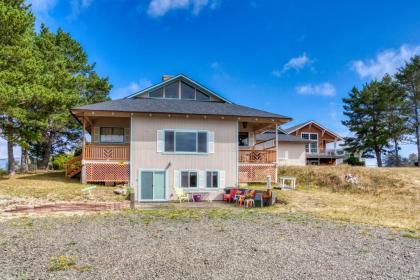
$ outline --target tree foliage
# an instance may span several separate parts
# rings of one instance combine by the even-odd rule
[[[55,32],[51,31],[43,24],[39,33],[34,32],[34,18],[24,0],[0,0],[0,123],[1,133],[8,141],[9,173],[14,174],[14,164],[13,145],[21,145],[22,153],[28,155],[28,151],[40,160],[40,166],[47,167],[52,154],[72,150],[80,141],[80,126],[71,115],[69,109],[76,106],[107,100],[111,87],[107,78],[100,77],[95,70],[95,64],[90,64],[87,55],[80,44],[67,33],[60,29]]]

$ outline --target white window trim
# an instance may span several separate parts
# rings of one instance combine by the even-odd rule
[[[205,174],[205,182],[204,189],[207,191],[219,191],[220,189],[220,170],[210,169],[206,170],[204,170]],[[207,185],[207,172],[217,172],[218,180],[217,184],[218,183],[216,188],[208,188]]]
[[[192,192],[200,190],[200,184],[199,186],[200,181],[200,177],[199,179],[200,174],[199,170],[191,169],[180,169],[178,170],[179,174],[179,182],[180,186],[178,186],[186,192]],[[186,188],[182,187],[182,172],[188,172],[188,184],[190,184],[190,180],[189,173],[192,172],[196,172],[197,174],[197,187],[190,187]]]
[[[303,134],[308,134],[308,140],[312,141],[309,143],[307,143],[308,146],[309,144],[309,152],[306,152],[306,144],[305,145],[305,152],[309,154],[318,154],[319,152],[319,137],[318,133],[312,132],[301,132],[301,137],[303,140]],[[314,143],[313,140],[310,139],[310,135],[317,135],[316,148],[316,153],[312,152],[311,145],[311,143]]]
[[[183,129],[182,129],[163,129],[163,150],[162,154],[168,154],[189,155],[208,155],[209,153],[209,135],[210,131],[206,130]],[[189,132],[196,133],[196,150],[198,150],[198,133],[200,132],[204,132],[206,133],[207,147],[207,152],[181,152],[175,151],[176,147],[176,132]],[[165,132],[167,132],[168,131],[173,131],[174,133],[174,150],[173,152],[169,151],[165,151]]]

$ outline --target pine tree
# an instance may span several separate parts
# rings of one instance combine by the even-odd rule
[[[417,152],[418,162],[420,159],[420,56],[417,55],[411,58],[410,62],[405,65],[396,75],[397,80],[403,88],[405,93],[405,100],[409,111],[408,128],[413,136],[414,134],[414,142],[417,147]]]
[[[360,90],[354,87],[349,94],[349,97],[343,99],[344,105],[344,115],[348,118],[343,123],[350,131],[354,133],[354,137],[349,137],[345,139],[346,150],[352,153],[363,152],[363,157],[371,157],[375,155],[379,168],[383,165],[382,160],[382,156],[389,146],[389,135],[388,124],[385,113],[388,106],[387,101],[381,94],[380,89],[381,83],[377,81],[372,81]]]
[[[8,174],[12,176],[15,172],[15,163],[13,151],[14,145],[19,143],[20,140],[19,133],[22,132],[21,124],[31,122],[31,117],[26,107],[34,102],[36,85],[35,81],[39,68],[39,63],[34,53],[33,45],[34,34],[33,30],[34,22],[34,18],[24,0],[0,0],[0,108],[0,124],[2,136],[7,139],[8,159]]]

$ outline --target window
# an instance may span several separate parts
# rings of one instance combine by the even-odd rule
[[[168,98],[179,99],[179,83],[177,82],[169,84],[165,88],[165,98]]]
[[[249,146],[249,133],[247,132],[239,132],[239,146]]]
[[[163,88],[158,88],[160,89],[157,89],[153,91],[149,92],[149,97],[154,98],[163,98]]]
[[[181,131],[165,130],[164,135],[164,152],[172,152],[201,153],[208,153],[208,133],[204,131]]]
[[[124,143],[124,128],[112,127],[101,127],[100,130],[100,143]]]
[[[206,94],[198,90],[196,90],[196,100],[199,101],[210,101],[210,96],[209,96]]]
[[[305,146],[306,153],[310,153],[314,154],[318,153],[318,134],[316,133],[302,133],[301,136],[304,139],[310,140],[315,142],[307,143]]]
[[[184,188],[197,188],[198,186],[198,175],[196,171],[181,171],[181,187]]]
[[[195,98],[195,89],[189,85],[183,82],[181,82],[181,99],[192,100],[196,99]]]
[[[218,171],[207,171],[206,174],[206,188],[218,188],[219,176],[219,175]]]

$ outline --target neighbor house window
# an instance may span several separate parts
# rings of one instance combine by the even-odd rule
[[[304,139],[314,141],[306,144],[305,147],[306,153],[311,153],[315,154],[318,153],[318,134],[316,133],[302,133],[301,136]]]
[[[101,127],[100,130],[100,142],[103,143],[124,143],[124,128],[112,127]]]
[[[165,130],[164,135],[164,152],[181,152],[192,153],[208,153],[208,141],[207,132],[203,131],[181,131]]]
[[[217,171],[207,171],[206,174],[206,188],[218,188],[219,182],[219,172]]]
[[[239,146],[249,146],[249,133],[247,132],[239,132]]]
[[[198,186],[198,173],[195,171],[181,171],[181,187],[184,188],[197,188]]]

